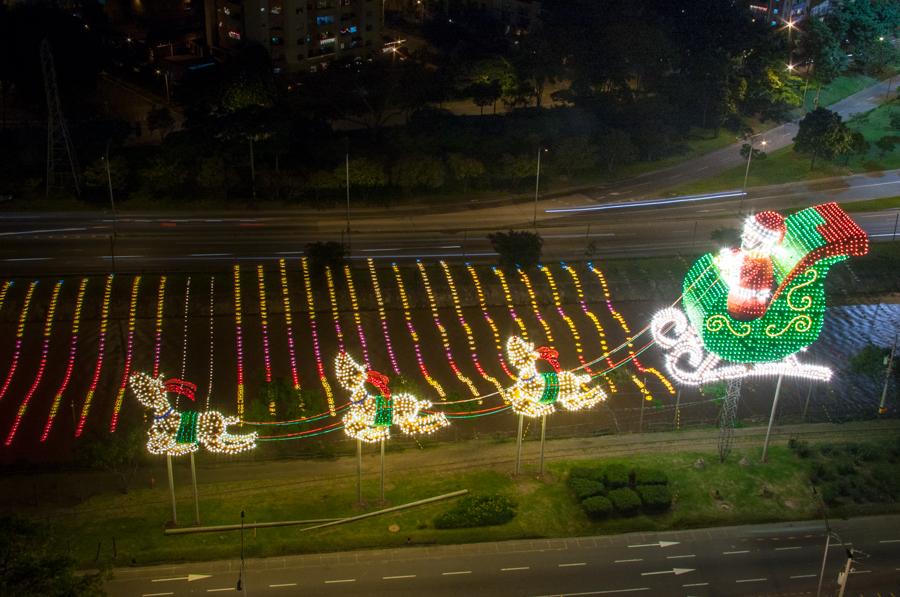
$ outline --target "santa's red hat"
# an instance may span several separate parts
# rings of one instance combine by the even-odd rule
[[[757,213],[746,221],[745,232],[754,235],[760,240],[762,245],[771,246],[780,243],[783,239],[786,233],[786,226],[784,217],[779,213],[772,211],[763,211]]]

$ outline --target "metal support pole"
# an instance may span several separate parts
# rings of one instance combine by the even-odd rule
[[[345,175],[346,197],[346,227],[348,250],[349,253],[351,242],[351,220],[350,197],[350,188],[349,165],[349,151],[345,155]]]
[[[806,418],[814,381],[810,380],[809,384],[808,391],[805,401],[801,417],[801,423],[805,423]]]
[[[515,465],[515,475],[517,476],[520,474],[521,466],[522,438],[523,432],[523,416],[521,413],[518,417],[517,438],[516,456]]]
[[[770,439],[770,436],[773,425],[783,379],[783,375],[779,375],[776,386],[771,412],[764,443],[761,461],[764,463],[767,462],[767,452]]]
[[[172,525],[177,525],[177,514],[175,497],[172,461],[171,455],[166,455],[167,468],[167,472],[171,502],[172,510]]]
[[[360,504],[362,503],[361,478],[362,462],[361,464],[361,440],[357,440],[357,503]]]
[[[645,404],[646,401],[642,395],[641,398],[641,405],[639,423],[639,434],[643,432],[643,424]]]
[[[680,400],[682,391],[680,387],[677,392],[676,398],[675,413],[674,422],[675,428],[677,431],[680,427]]]
[[[383,439],[380,443],[381,469],[380,491],[381,497],[381,502],[384,503],[385,501],[385,442]]]
[[[888,390],[890,383],[891,374],[893,366],[894,357],[897,345],[897,335],[895,337],[886,366],[885,377],[878,412],[880,414],[885,414],[887,411],[885,404]]]
[[[820,571],[817,590],[816,597],[819,597],[821,593],[828,552],[830,546],[831,532],[826,527],[826,541],[825,548],[823,554],[822,563]]]
[[[192,479],[193,492],[195,511],[195,515],[194,524],[199,526],[200,522],[199,499],[198,495],[197,480],[194,453],[190,452],[190,463]]]
[[[839,591],[837,597],[844,597],[848,580],[852,569],[853,559],[853,553],[852,549],[847,549],[847,561],[839,577]]]
[[[545,414],[542,418],[541,428],[540,445],[539,475],[542,477],[544,468],[544,451],[545,441],[546,427],[547,417]]]
[[[541,155],[544,149],[539,147],[537,157],[536,179],[533,214],[533,227],[536,228],[537,212],[538,208],[539,188],[540,177],[541,167]]]

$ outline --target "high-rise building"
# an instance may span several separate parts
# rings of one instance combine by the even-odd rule
[[[339,57],[362,56],[381,52],[381,38],[383,15],[381,0],[205,0],[207,41],[211,49],[228,51],[247,41],[260,43],[269,50],[276,72],[307,70],[316,70],[324,63]]]
[[[772,27],[781,26],[788,22],[797,23],[811,15],[819,16],[829,9],[829,0],[751,0],[750,9]]]

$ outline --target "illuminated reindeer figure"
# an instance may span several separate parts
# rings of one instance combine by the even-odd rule
[[[431,403],[406,393],[392,395],[388,386],[389,378],[379,372],[367,369],[353,360],[347,353],[341,352],[336,360],[336,372],[339,381],[344,388],[351,392],[349,412],[343,418],[346,434],[352,438],[367,442],[378,442],[390,438],[390,427],[395,423],[404,434],[431,433],[450,424],[443,413],[423,414],[419,411],[430,407]],[[378,390],[378,395],[371,395],[365,387],[367,382]]]
[[[195,385],[178,379],[163,381],[163,377],[155,378],[145,373],[135,373],[129,378],[130,385],[139,402],[153,411],[153,422],[149,430],[148,451],[153,454],[181,455],[197,451],[201,444],[210,452],[231,454],[249,450],[256,446],[257,432],[240,435],[233,435],[227,432],[227,427],[240,421],[235,417],[227,417],[216,411],[197,412],[193,411],[177,412],[171,405],[167,396],[168,392],[178,393],[194,400]]]
[[[517,336],[512,336],[507,342],[507,352],[509,361],[518,371],[518,379],[512,387],[500,391],[502,398],[511,405],[515,413],[533,417],[545,416],[556,411],[555,404],[559,403],[563,408],[573,411],[588,408],[606,399],[606,394],[598,387],[586,387],[591,378],[589,375],[577,375],[570,371],[562,371],[558,359],[558,352],[552,348],[544,347],[535,348],[533,344]],[[539,359],[547,362],[554,371],[546,373],[538,373],[536,364]]]

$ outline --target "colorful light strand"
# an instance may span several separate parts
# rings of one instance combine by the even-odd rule
[[[183,335],[180,378],[184,379],[186,375],[186,363],[188,351],[188,336],[189,314],[189,303],[191,287],[191,276],[188,276],[186,280],[183,315]],[[176,393],[175,408],[179,408],[179,401],[180,395]]]
[[[527,329],[523,321],[518,315],[515,309],[514,304],[507,280],[502,270],[496,266],[492,266],[493,273],[497,276],[500,281],[502,290],[504,295],[508,310],[511,317],[518,327],[523,338],[527,340],[528,336]]]
[[[517,266],[517,271],[521,280],[525,286],[532,310],[534,315],[545,332],[547,340],[552,345],[555,341],[553,337],[552,332],[548,324],[541,314],[537,301],[536,295],[529,277],[522,268]]]
[[[498,380],[487,373],[483,368],[479,360],[477,352],[477,346],[471,326],[466,321],[453,277],[450,268],[445,261],[441,260],[440,263],[450,291],[455,313],[462,328],[466,336],[470,354],[474,365],[476,369],[483,378],[494,385],[498,390],[502,387]]]
[[[0,310],[3,307],[9,288],[13,286],[13,282],[6,279],[0,288]]]
[[[344,352],[344,341],[343,332],[340,321],[340,315],[332,272],[330,266],[326,266],[325,270],[327,287],[333,323],[335,328],[339,352]]]
[[[121,383],[115,400],[113,412],[110,425],[110,432],[114,433],[116,430],[126,390],[132,364],[137,305],[141,276],[135,276],[132,283],[129,311],[127,326],[127,338],[126,343],[124,369]]]
[[[237,409],[238,417],[242,417],[244,410],[244,382],[243,359],[242,309],[240,279],[240,265],[236,264],[233,267],[234,311],[236,331],[237,382]]]
[[[294,390],[299,390],[301,386],[297,368],[295,343],[293,329],[292,312],[290,300],[286,262],[284,258],[279,258],[279,270],[286,327],[289,357],[293,386]]]
[[[347,285],[352,307],[354,320],[356,326],[365,365],[369,367],[370,363],[365,335],[362,324],[358,301],[352,276],[352,272],[350,266],[345,264],[343,270]]]
[[[82,433],[100,377],[105,353],[111,294],[112,294],[114,274],[107,274],[101,307],[100,329],[98,336],[98,351],[92,379],[82,407],[81,413],[75,431],[75,436],[80,437]]]
[[[46,368],[48,358],[49,346],[56,307],[63,281],[59,280],[54,286],[47,312],[43,332],[43,338],[39,368],[31,385],[20,405],[12,425],[5,440],[5,445],[10,446],[16,434],[28,406],[30,400],[40,383]]]
[[[265,376],[265,381],[267,384],[272,382],[271,359],[268,332],[268,312],[263,265],[257,265],[257,275],[260,317],[261,321],[264,360]],[[275,404],[270,400],[269,407],[270,414],[274,415]]]
[[[54,396],[50,411],[42,433],[40,441],[44,442],[48,437],[63,396],[69,383],[74,368],[82,307],[88,282],[88,278],[83,278],[79,286],[73,316],[68,360],[66,370],[62,381]]]
[[[160,279],[157,297],[157,302],[155,324],[154,352],[153,376],[159,376],[161,347],[163,327],[163,321],[165,297],[165,293],[167,278],[164,274]]]
[[[424,265],[418,258],[416,263],[425,288],[426,294],[434,324],[438,331],[448,364],[455,375],[462,383],[468,387],[473,396],[478,396],[479,392],[470,378],[464,375],[459,368],[454,359],[447,330],[441,321],[434,295],[427,272]]]
[[[608,354],[609,351],[604,329],[599,319],[588,306],[585,297],[581,281],[574,268],[561,261],[561,265],[569,274],[575,288],[580,307],[584,313],[591,321],[598,335],[602,353],[607,354],[606,361],[612,367],[612,361]],[[611,392],[616,392],[617,388],[614,382],[611,378],[607,378],[606,381],[610,388]]]
[[[206,397],[205,410],[209,410],[213,386],[214,368],[214,327],[215,289],[215,276],[210,276],[209,303],[209,362],[208,375],[209,375],[207,396]]]
[[[320,382],[326,395],[329,411],[333,417],[336,413],[334,398],[331,387],[325,374],[324,365],[322,361],[317,330],[315,302],[312,289],[311,278],[307,259],[305,256],[301,258],[301,265],[307,302],[307,309],[317,369],[319,376]]]
[[[384,335],[385,343],[394,372],[399,375],[400,371],[396,357],[394,353],[388,327],[384,303],[373,258],[368,258],[367,263],[375,295],[379,318]]]
[[[406,326],[412,340],[415,354],[421,373],[428,384],[433,387],[441,398],[446,397],[446,393],[440,383],[431,376],[424,362],[419,341],[419,337],[413,324],[409,300],[405,289],[400,270],[396,263],[392,263],[392,268],[400,297]]]
[[[587,365],[583,355],[583,350],[580,335],[571,317],[565,312],[556,282],[549,267],[542,265],[538,265],[538,269],[544,274],[550,287],[552,300],[556,308],[558,315],[563,319],[571,333],[576,349],[577,357],[587,373],[591,374],[592,372],[589,366]]]
[[[503,351],[503,346],[497,325],[491,316],[489,312],[485,295],[482,287],[481,282],[476,270],[472,264],[466,262],[466,267],[473,282],[481,311],[484,318],[488,324],[494,339],[497,352],[498,361],[506,375],[511,379],[516,379],[507,365]]]
[[[39,281],[31,281],[27,289],[17,325],[16,338],[14,351],[9,370],[0,392],[0,402],[4,398],[9,388],[15,373],[18,367],[21,356],[21,352],[26,323],[29,310],[34,291]]]

